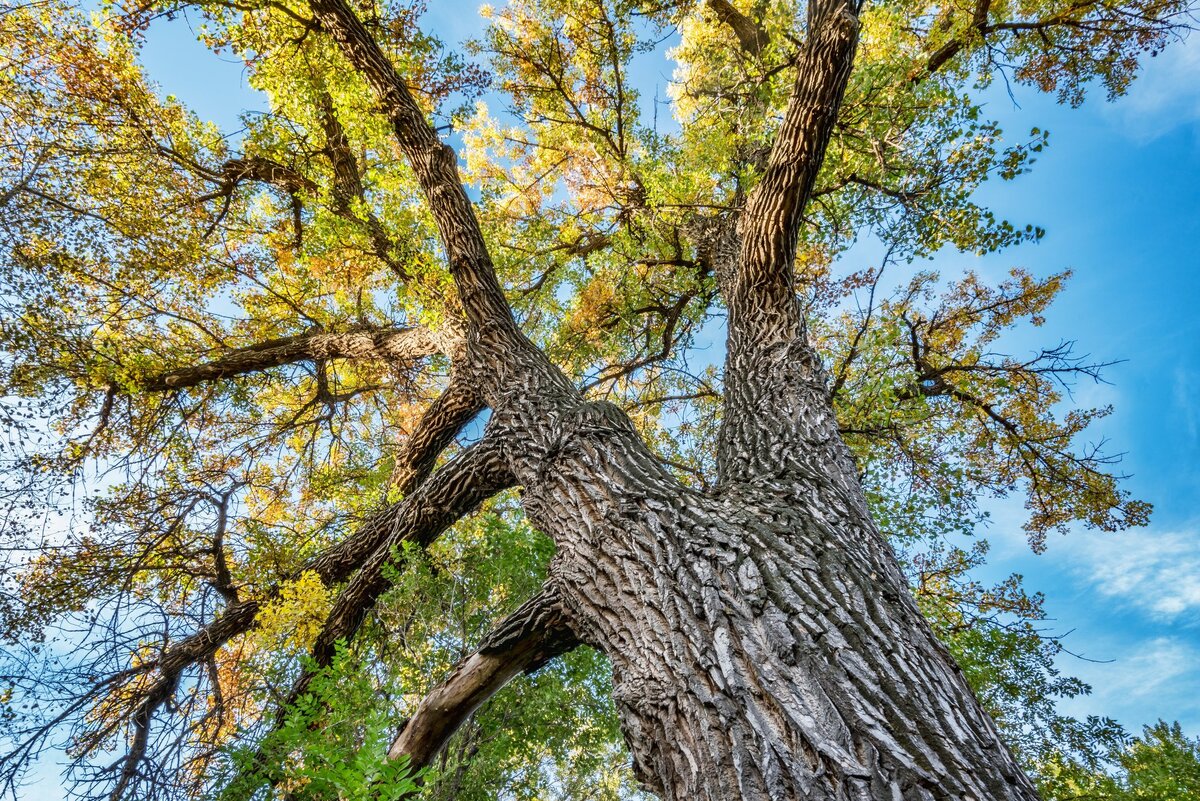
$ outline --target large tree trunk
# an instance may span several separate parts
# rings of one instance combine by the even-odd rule
[[[315,18],[376,93],[436,220],[467,323],[466,369],[493,413],[485,437],[500,443],[531,520],[554,539],[557,549],[541,604],[502,627],[505,633],[462,664],[400,734],[392,754],[431,755],[480,699],[520,669],[529,669],[578,639],[602,649],[612,660],[617,703],[640,780],[669,801],[822,799],[1028,801],[1037,797],[945,649],[937,643],[909,594],[894,554],[871,521],[852,460],[838,434],[819,358],[807,345],[793,267],[801,224],[850,78],[857,46],[860,0],[810,0],[793,91],[762,177],[731,222],[719,220],[697,250],[715,269],[729,310],[723,427],[718,450],[720,485],[710,494],[686,489],[654,458],[626,416],[611,404],[585,402],[572,382],[523,336],[510,311],[451,152],[438,137],[387,56],[344,0],[308,0]]]
[[[561,438],[534,475],[525,476],[525,508],[559,545],[551,576],[579,638],[604,650],[612,659],[616,700],[639,780],[666,799],[879,799],[1033,799],[1037,797],[947,651],[936,641],[910,595],[894,554],[870,520],[848,452],[821,414],[781,419],[780,429],[806,426],[809,447],[802,456],[778,440],[791,465],[773,480],[733,486],[706,495],[683,487],[652,457],[619,409],[601,403],[583,405],[559,427]]]

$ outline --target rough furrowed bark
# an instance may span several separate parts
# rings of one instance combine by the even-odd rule
[[[454,280],[468,330],[468,353],[477,369],[472,371],[488,404],[495,406],[505,393],[524,390],[527,394],[577,395],[569,381],[519,329],[498,279],[472,204],[458,175],[457,156],[450,146],[442,142],[392,62],[345,0],[309,0],[309,6],[319,27],[330,36],[348,62],[365,79],[391,123],[394,136],[421,189],[444,246],[448,269]]]
[[[740,336],[752,341],[765,338],[769,342],[789,339],[797,333],[799,318],[792,267],[802,216],[821,167],[851,70],[858,39],[857,3],[846,0],[812,0],[808,37],[797,68],[797,76],[782,125],[777,133],[763,177],[748,196],[740,226],[741,262],[723,289],[730,307],[730,332],[736,346]]]
[[[429,475],[442,451],[449,445],[467,423],[485,408],[480,394],[468,379],[458,372],[453,372],[446,389],[428,408],[408,440],[402,452],[398,455],[391,479],[392,484],[406,496]]]
[[[798,302],[793,263],[803,214],[820,169],[852,69],[858,38],[857,2],[853,0],[814,0],[810,4],[808,37],[797,68],[797,77],[782,126],[776,136],[763,178],[750,194],[735,230],[716,226],[706,247],[711,251],[729,308],[723,423],[718,448],[721,483],[733,483],[771,472],[772,447],[780,441],[762,429],[773,424],[768,411],[780,406],[810,406],[807,396],[790,403],[791,377],[778,370],[798,356],[801,374],[814,373],[818,357],[797,346],[806,339]]]
[[[872,525],[852,477],[837,477],[850,460],[839,460],[827,474],[732,487],[710,496],[683,488],[652,457],[620,411],[606,404],[582,404],[565,424],[553,464],[524,479],[526,512],[559,546],[550,576],[579,639],[605,650],[613,662],[615,697],[639,779],[666,799],[838,799],[972,799],[982,801],[1037,798],[947,652],[938,644],[914,604],[891,550]]]
[[[467,318],[474,326],[498,326],[508,334],[507,339],[521,339],[497,278],[471,203],[458,176],[456,156],[452,148],[441,141],[386,54],[345,0],[310,0],[309,5],[318,24],[332,38],[346,58],[369,84],[392,123],[396,139],[420,185],[439,231]]]

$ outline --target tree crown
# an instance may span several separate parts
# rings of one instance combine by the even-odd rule
[[[821,3],[516,0],[484,11],[484,32],[460,52],[420,27],[420,3],[335,0],[106,5],[92,13],[61,0],[40,0],[0,11],[2,144],[0,253],[6,496],[11,500],[0,633],[11,646],[3,776],[11,782],[52,733],[67,730],[84,779],[132,796],[173,781],[197,792],[213,783],[247,741],[260,759],[282,688],[308,672],[305,653],[411,711],[415,691],[474,648],[489,626],[537,590],[552,548],[503,494],[511,478],[487,486],[485,516],[399,544],[385,540],[379,519],[453,480],[451,457],[466,450],[491,399],[463,358],[484,331],[514,326],[589,399],[616,403],[680,482],[705,492],[714,486],[723,386],[713,344],[732,306],[725,239],[774,179],[773,145],[790,118],[797,63],[817,30]],[[1014,271],[1003,281],[911,270],[918,258],[1004,249],[1042,236],[1036,225],[999,219],[973,199],[983,181],[1017,179],[1049,142],[1041,128],[1007,139],[981,102],[997,80],[1030,85],[1075,105],[1094,87],[1116,96],[1189,19],[1186,0],[977,2],[958,5],[900,2],[856,7],[859,51],[796,220],[794,259],[782,278],[823,361],[838,418],[881,526],[907,555],[914,582],[964,660],[1011,647],[1015,664],[1049,677],[1044,694],[1081,691],[1055,677],[1046,650],[1006,640],[997,615],[1015,615],[1031,637],[1041,604],[1014,583],[988,589],[964,578],[978,551],[928,549],[944,532],[971,530],[985,498],[1023,493],[1031,545],[1075,522],[1107,530],[1145,523],[1150,507],[1123,490],[1111,456],[1086,442],[1086,427],[1110,410],[1067,408],[1063,393],[1102,368],[1060,342],[1027,357],[1000,353],[1003,332],[1025,321],[1038,326],[1068,277]],[[472,731],[479,775],[519,775],[531,794],[550,781],[621,784],[601,661],[580,652],[533,678],[532,708],[480,718]],[[242,115],[242,132],[224,132],[159,91],[137,57],[158,16],[190,13],[208,47],[240,58],[268,110]],[[366,635],[343,611],[355,572],[382,543],[388,556]],[[432,190],[440,143],[454,144],[467,193]],[[1045,706],[1024,717],[1031,755],[1059,746],[1037,733],[1065,724]],[[367,713],[324,730],[343,745],[381,736]],[[863,238],[879,242],[881,262],[853,270],[838,258]],[[516,748],[536,736],[562,748],[539,751],[542,768],[514,768]],[[1014,678],[983,672],[999,706],[1021,703]],[[667,58],[673,71],[661,98],[646,79],[645,64]],[[462,208],[472,208],[480,240],[453,245]],[[582,709],[551,725],[551,698],[566,694]],[[232,633],[213,650],[199,645],[222,620]],[[1096,739],[1107,724],[1093,721],[1078,737]]]

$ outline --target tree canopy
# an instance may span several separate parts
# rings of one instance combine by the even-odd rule
[[[482,34],[458,48],[421,26],[423,5],[407,0],[207,0],[192,4],[31,1],[0,8],[0,358],[5,560],[0,568],[0,779],[12,793],[37,755],[65,747],[78,793],[123,798],[275,792],[322,799],[410,793],[409,762],[385,759],[392,739],[463,659],[492,644],[493,628],[539,591],[556,546],[528,520],[514,479],[480,467],[501,457],[479,437],[492,405],[459,364],[493,296],[464,282],[444,241],[459,198],[428,190],[429,175],[458,166],[496,276],[520,329],[587,398],[620,406],[667,470],[698,492],[714,487],[725,402],[720,343],[731,304],[723,288],[729,220],[762,194],[812,20],[808,3],[747,1],[519,0],[483,9]],[[1105,367],[1062,341],[1025,356],[1004,352],[1005,332],[1042,322],[1070,277],[1014,270],[1001,281],[959,268],[961,254],[998,251],[1040,238],[1036,220],[1002,220],[974,199],[983,182],[1018,180],[1051,140],[1045,130],[1002,131],[983,101],[1006,84],[1027,85],[1076,106],[1090,93],[1123,94],[1143,59],[1169,45],[1191,20],[1188,0],[989,0],[944,4],[901,0],[862,6],[857,54],[797,229],[795,268],[805,324],[877,524],[891,538],[919,604],[1018,755],[1050,792],[1095,771],[1121,736],[1112,720],[1065,718],[1053,702],[1088,690],[1058,669],[1041,599],[1015,576],[993,587],[971,577],[988,550],[976,531],[989,498],[1023,497],[1030,547],[1075,524],[1111,531],[1147,523],[1150,506],[1125,490],[1113,455],[1090,441],[1088,426],[1111,410],[1074,407],[1068,389]],[[480,709],[419,776],[427,798],[625,798],[634,794],[603,653],[545,644],[536,670]],[[223,131],[161,91],[138,57],[161,17],[187,13],[208,48],[240,59],[267,109],[242,114],[240,131]],[[387,70],[404,77],[412,113],[459,153],[454,165],[412,157],[430,144],[397,125]],[[1132,798],[1158,779],[1136,768],[1148,748],[1175,748],[1183,734],[1158,726],[1122,757]],[[840,258],[860,242],[878,243],[879,261],[865,265]]]

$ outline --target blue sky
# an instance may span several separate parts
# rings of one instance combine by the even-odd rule
[[[1200,734],[1200,323],[1194,302],[1200,289],[1200,55],[1200,37],[1194,37],[1152,60],[1127,97],[1110,104],[1090,102],[1078,111],[1057,106],[1049,99],[1027,91],[994,112],[1015,131],[1042,124],[1051,131],[1051,145],[1029,176],[985,189],[983,196],[998,212],[1045,226],[1048,234],[1041,243],[977,261],[987,272],[1018,264],[1041,274],[1068,267],[1076,273],[1042,329],[1025,330],[1012,340],[1027,348],[1068,338],[1100,360],[1125,360],[1105,372],[1110,384],[1079,387],[1075,398],[1082,406],[1113,404],[1116,412],[1096,426],[1095,439],[1108,438],[1114,451],[1125,452],[1124,471],[1132,474],[1127,487],[1156,506],[1151,524],[1145,529],[1115,534],[1079,530],[1052,539],[1044,556],[1030,555],[1019,534],[1020,509],[1000,504],[993,511],[993,570],[1023,572],[1030,586],[1044,591],[1059,632],[1072,631],[1064,642],[1071,651],[1102,663],[1063,657],[1063,669],[1092,683],[1094,695],[1062,704],[1069,713],[1111,715],[1133,730],[1160,717],[1180,720],[1192,736]]]
[[[1115,413],[1095,426],[1094,439],[1108,439],[1112,451],[1124,452],[1130,490],[1156,507],[1148,528],[1117,534],[1080,530],[1051,539],[1045,555],[1032,555],[1019,528],[1024,516],[1019,500],[991,505],[992,575],[1022,572],[1031,588],[1043,590],[1056,633],[1071,632],[1064,643],[1087,660],[1064,655],[1061,667],[1093,684],[1093,695],[1064,703],[1069,713],[1111,715],[1133,730],[1160,717],[1180,720],[1191,735],[1200,735],[1200,453],[1200,316],[1194,312],[1200,283],[1200,36],[1152,58],[1126,97],[1107,104],[1098,90],[1080,110],[1063,107],[1031,90],[1018,88],[1014,99],[995,91],[988,110],[1016,135],[1036,126],[1051,130],[1050,145],[1028,176],[985,186],[980,198],[1004,217],[1043,226],[1048,232],[1042,242],[983,258],[953,253],[941,254],[932,266],[948,277],[970,268],[995,277],[1017,265],[1042,275],[1070,267],[1075,276],[1041,328],[1016,331],[1006,343],[1017,354],[1068,339],[1100,361],[1124,360],[1107,371],[1108,384],[1078,386],[1074,400],[1085,406],[1113,404]],[[247,88],[241,61],[227,55],[219,61],[195,42],[185,19],[153,27],[143,55],[152,76],[202,115],[233,131],[239,109],[260,104]],[[478,19],[459,3],[433,4],[425,25],[451,44],[478,31]],[[665,66],[658,96],[665,96]]]
[[[1044,591],[1055,632],[1069,632],[1067,648],[1095,662],[1064,655],[1062,669],[1093,684],[1094,694],[1062,704],[1068,713],[1110,715],[1133,730],[1160,717],[1181,721],[1189,735],[1200,735],[1200,430],[1200,316],[1194,310],[1200,291],[1200,60],[1200,36],[1153,59],[1126,98],[1105,105],[1098,94],[1079,110],[1066,109],[1031,91],[1018,92],[1017,102],[998,92],[989,110],[1016,134],[1036,126],[1051,130],[1051,144],[1029,176],[985,187],[981,198],[1001,215],[1048,229],[1043,242],[986,258],[945,253],[932,265],[948,277],[969,268],[994,277],[1017,265],[1041,275],[1071,267],[1076,274],[1042,328],[1017,331],[1006,342],[1018,354],[1067,338],[1099,360],[1124,359],[1105,373],[1111,384],[1079,386],[1074,397],[1081,406],[1112,404],[1116,412],[1097,426],[1093,437],[1108,439],[1113,450],[1124,452],[1132,493],[1156,505],[1152,523],[1147,529],[1117,534],[1080,531],[1051,539],[1045,555],[1032,555],[1019,528],[1024,518],[1019,501],[991,505],[992,575],[1023,572],[1030,587]],[[230,132],[236,129],[239,110],[262,105],[248,90],[240,60],[212,55],[196,43],[185,19],[153,26],[143,57],[160,86]],[[426,22],[449,43],[476,31],[476,17],[462,11],[463,3],[435,4]],[[43,762],[36,771],[29,798],[47,797],[57,769]]]

